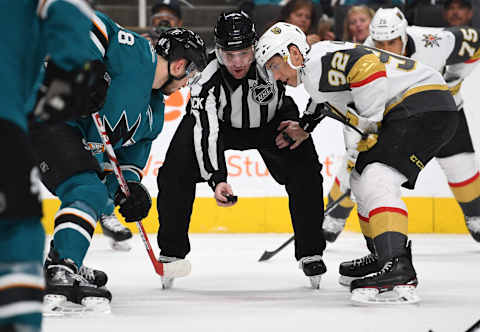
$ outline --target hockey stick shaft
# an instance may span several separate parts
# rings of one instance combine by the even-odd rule
[[[261,257],[260,257],[259,261],[265,261],[269,259],[275,255],[292,242],[294,241],[294,235],[292,235],[289,239],[276,249],[272,251],[265,251]],[[328,206],[327,207],[324,213],[324,217],[327,215],[342,202],[343,199],[350,196],[351,190],[352,189],[348,189],[346,192]]]
[[[126,181],[121,171],[119,163],[116,157],[115,153],[105,129],[104,125],[100,116],[98,112],[92,114],[93,120],[104,145],[107,155],[111,163],[116,177],[120,187],[125,196],[128,197],[130,196],[130,192]],[[157,274],[163,277],[164,273],[164,268],[163,263],[159,262],[156,258],[145,231],[141,221],[137,221],[136,224],[140,235],[147,251],[149,257],[152,263]]]
[[[338,110],[328,103],[325,103],[326,107],[328,108],[328,112],[325,112],[324,115],[336,120],[346,125],[354,130],[359,134],[360,134],[362,138],[366,138],[368,135],[361,131],[361,130],[351,123],[349,119],[343,114]]]

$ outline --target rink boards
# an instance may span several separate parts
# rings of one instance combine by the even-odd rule
[[[292,232],[288,207],[288,199],[284,197],[240,197],[238,205],[227,209],[217,207],[212,198],[198,197],[195,202],[190,231],[194,233],[285,233]],[[409,211],[409,232],[414,233],[468,233],[459,207],[453,198],[435,198],[405,197],[405,201]],[[44,201],[44,225],[48,235],[53,233],[53,218],[60,204],[57,199],[49,199]],[[158,228],[158,221],[156,207],[156,199],[154,199],[154,205],[149,215],[142,223],[148,233],[156,233]],[[347,223],[346,229],[359,232],[358,218],[354,209]],[[135,225],[129,225],[133,232],[137,232]],[[95,232],[102,232],[98,225]]]

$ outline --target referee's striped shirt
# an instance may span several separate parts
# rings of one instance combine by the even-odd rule
[[[196,119],[194,130],[194,145],[201,176],[211,184],[220,182],[212,179],[211,177],[225,172],[224,158],[220,154],[225,153],[219,147],[218,136],[220,120],[227,126],[235,128],[257,128],[262,127],[272,120],[287,99],[287,103],[295,105],[291,98],[285,96],[285,89],[280,82],[271,82],[252,64],[246,78],[241,80],[235,80],[227,73],[225,68],[219,64],[215,57],[209,63],[202,73],[198,82],[191,87],[191,97],[187,107],[187,113],[191,113]]]

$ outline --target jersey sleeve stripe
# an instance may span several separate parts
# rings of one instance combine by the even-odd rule
[[[44,0],[40,2],[37,8],[37,15],[43,19],[44,19],[48,16],[47,13],[50,6],[54,3],[58,1],[68,2],[69,3],[74,6],[79,10],[87,17],[93,21],[96,16],[95,15],[93,11],[86,2],[85,2],[81,0]]]
[[[378,78],[386,76],[386,70],[385,66],[375,55],[370,53],[362,56],[357,60],[348,73],[347,77],[351,87],[358,87],[366,84]]]
[[[464,62],[465,63],[473,63],[479,60],[480,60],[480,54],[479,57],[475,58],[472,58]]]
[[[98,30],[98,31],[103,37],[106,41],[107,45],[109,40],[108,36],[107,29],[104,23],[95,15],[93,19],[92,20],[94,27],[91,29],[94,30]]]
[[[377,79],[382,77],[386,77],[386,72],[384,71],[380,71],[373,74],[361,81],[360,82],[352,83],[350,85],[351,88],[357,88],[367,84]]]
[[[100,40],[94,32],[90,31],[90,37],[92,41],[96,46],[102,55],[102,57],[104,57],[106,52],[106,49]]]

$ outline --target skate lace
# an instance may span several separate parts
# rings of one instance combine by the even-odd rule
[[[69,268],[62,265],[52,265],[48,267],[51,268],[60,267],[56,272],[54,278],[54,279],[59,280],[61,280],[65,282],[68,282],[68,278],[69,277],[77,281],[82,285],[83,284],[89,284],[89,282],[81,275],[76,273]],[[67,272],[69,272],[68,277],[67,278]]]
[[[113,231],[120,231],[124,229],[125,228],[116,217],[115,215],[102,215],[101,218],[101,222],[103,226]]]
[[[480,219],[479,217],[475,217],[473,218],[469,218],[466,220],[466,224],[469,230],[475,233],[480,233]]]
[[[353,260],[353,267],[362,266],[367,265],[373,263],[377,260],[376,256],[370,253],[370,254],[361,258]]]
[[[89,281],[94,281],[95,279],[95,277],[94,270],[85,266],[81,266],[81,267],[78,274],[84,278]]]
[[[367,278],[374,278],[382,275],[390,271],[393,265],[393,260],[390,260],[383,266],[381,270],[380,270],[372,276]]]

